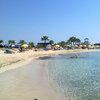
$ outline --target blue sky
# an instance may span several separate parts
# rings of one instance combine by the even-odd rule
[[[100,42],[100,0],[0,0],[0,39],[4,39],[2,40],[7,41],[10,39],[13,39],[17,41],[17,42],[22,39],[29,41],[38,42],[43,35],[45,35],[49,36],[49,38],[54,40],[56,42],[64,40],[65,41],[71,36],[75,36],[81,38],[82,40],[86,37],[88,37],[92,43],[99,42]]]

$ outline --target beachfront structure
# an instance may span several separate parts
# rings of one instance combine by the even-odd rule
[[[97,46],[96,45],[100,46],[100,43],[96,43],[93,45]]]
[[[51,44],[49,42],[47,43],[39,42],[41,43],[37,43],[37,46],[40,47],[44,47]]]
[[[96,49],[100,49],[100,43],[95,43],[94,45]]]
[[[17,44],[16,43],[15,48],[20,48],[21,46],[21,44]]]

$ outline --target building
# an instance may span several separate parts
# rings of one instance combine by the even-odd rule
[[[41,47],[47,47],[45,46],[50,45],[50,43],[43,43],[41,42],[36,44],[38,45],[36,46]]]

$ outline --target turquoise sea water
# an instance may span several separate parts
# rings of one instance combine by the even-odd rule
[[[76,54],[66,55],[62,55],[54,56],[49,64],[49,71],[50,77],[56,85],[59,90],[64,96],[65,100],[100,100],[100,52],[93,52],[91,53],[84,53]]]

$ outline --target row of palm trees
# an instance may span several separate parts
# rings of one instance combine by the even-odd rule
[[[69,38],[67,42],[69,44],[71,44],[71,46],[78,44],[82,43],[81,42],[81,40],[80,39],[73,36]]]
[[[8,45],[15,45],[16,44],[15,40],[8,40]],[[20,42],[18,44],[22,45],[28,43],[24,41],[26,40],[20,40]],[[34,47],[34,43],[33,42],[29,42],[28,44],[30,47]],[[2,40],[0,40],[0,44],[1,44],[5,41]]]
[[[81,39],[77,38],[73,36],[71,37],[66,41],[62,41],[58,43],[56,43],[62,47],[66,47],[66,45],[70,45],[72,47],[76,45],[84,44],[85,45],[89,45],[89,39],[87,38],[84,39],[84,42],[81,41]],[[44,36],[40,39],[43,41],[44,41],[46,47],[46,43],[48,40],[51,45],[54,44],[54,41],[52,40],[49,41],[49,40],[48,36]]]
[[[63,47],[66,47],[66,45],[72,45],[70,46],[78,45],[82,42],[81,41],[80,39],[73,36],[71,37],[66,41],[62,41],[57,44]]]
[[[80,39],[73,36],[71,37],[66,41],[62,41],[58,43],[56,43],[63,47],[66,45],[70,45],[73,46],[77,44],[78,46],[81,42],[81,40]],[[44,42],[46,48],[46,44],[48,40],[49,44],[53,45],[54,43],[54,41],[49,39],[49,37],[47,36],[43,36],[42,38],[41,36],[41,41],[45,41]],[[16,44],[15,40],[9,40],[8,43],[10,45]],[[21,41],[17,44],[21,44],[22,45],[27,43],[26,41],[24,40],[19,40]],[[84,41],[85,44],[89,44],[89,39],[87,38],[85,38]],[[28,44],[29,44],[30,47],[34,47],[34,43],[33,42],[29,42]],[[0,44],[4,43],[3,42],[3,40],[0,40]]]
[[[41,39],[42,42],[43,40],[45,44],[48,40],[50,44],[53,44],[55,42],[52,40],[50,40],[48,36],[43,36]],[[15,40],[8,40],[8,44],[16,44]],[[17,44],[26,44],[27,42],[24,41],[26,40],[19,40],[21,41]],[[2,40],[0,40],[0,44],[1,44],[5,41]],[[30,42],[28,43],[30,44],[32,43]]]

